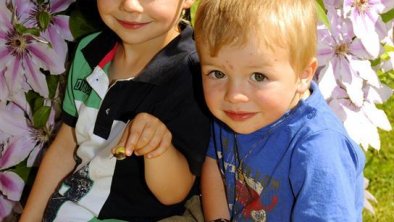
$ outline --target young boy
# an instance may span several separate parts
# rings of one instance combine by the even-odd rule
[[[179,23],[181,12],[192,5],[193,0],[157,0],[153,1],[117,0],[97,0],[98,11],[103,21],[109,29],[88,36],[80,42],[69,75],[63,107],[64,113],[64,122],[56,138],[48,150],[42,162],[32,190],[20,221],[96,221],[104,219],[114,219],[126,221],[157,221],[170,216],[184,214],[184,198],[197,193],[193,188],[195,177],[199,174],[209,140],[209,120],[201,108],[193,76],[200,71],[192,35],[191,27]],[[119,139],[127,124],[134,130],[132,145],[126,147],[127,158],[120,160],[114,158],[112,148],[119,143]]]
[[[273,222],[296,221],[306,222],[329,221],[361,221],[361,214],[363,206],[363,170],[365,159],[363,152],[349,137],[341,123],[324,100],[316,84],[312,79],[317,67],[315,55],[316,43],[316,29],[315,0],[284,0],[280,1],[266,0],[201,0],[196,16],[195,31],[196,42],[202,68],[204,94],[208,107],[216,119],[213,125],[211,139],[206,160],[203,167],[201,182],[203,207],[206,221],[269,221]]]

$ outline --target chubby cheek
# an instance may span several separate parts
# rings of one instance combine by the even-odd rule
[[[97,0],[97,8],[100,14],[105,14],[109,12],[111,8],[112,4],[110,4],[110,1],[106,0]]]
[[[204,84],[204,88],[203,86],[204,91],[204,95],[206,103],[209,109],[213,114],[217,114],[219,110],[220,105],[223,100],[220,95],[221,94],[220,91],[216,90],[214,89],[216,88],[209,86],[211,85]]]
[[[259,107],[265,117],[266,121],[271,122],[272,122],[280,118],[284,113],[288,111],[290,104],[291,98],[288,98],[288,95],[282,95],[279,93],[266,93],[263,95],[258,95],[256,100]]]

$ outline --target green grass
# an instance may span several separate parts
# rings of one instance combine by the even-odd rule
[[[370,179],[368,190],[374,195],[378,202],[373,204],[375,211],[375,216],[365,210],[363,213],[363,219],[367,222],[394,222],[394,134],[393,130],[388,132],[384,131],[380,131],[381,145],[381,150],[378,151],[371,149],[366,153],[367,161],[364,172],[366,178]],[[379,107],[383,109],[386,113],[393,128],[394,126],[394,95],[389,100]],[[390,79],[387,83],[391,88],[394,88],[394,79]]]

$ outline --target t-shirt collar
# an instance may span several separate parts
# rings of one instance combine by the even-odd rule
[[[163,73],[172,73],[177,67],[176,61],[182,61],[191,51],[195,51],[195,48],[193,38],[193,32],[191,27],[183,24],[181,33],[175,38],[165,47],[155,55],[151,61],[137,77],[132,80],[159,85],[167,81],[171,78],[171,75],[160,75]],[[93,70],[102,60],[115,46],[119,39],[113,32],[107,29],[103,31],[85,47],[82,50],[83,55],[91,68]]]

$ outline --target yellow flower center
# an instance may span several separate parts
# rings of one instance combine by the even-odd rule
[[[11,48],[12,54],[18,56],[22,55],[25,51],[27,46],[27,40],[25,37],[25,36],[15,33],[14,34],[9,36],[9,40],[7,44]]]

